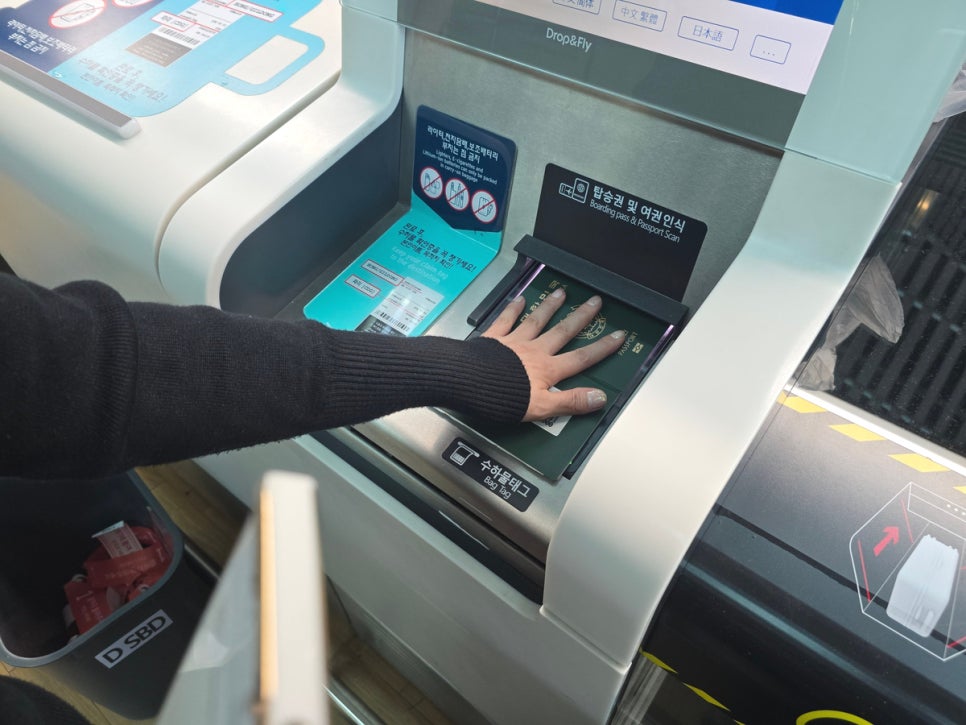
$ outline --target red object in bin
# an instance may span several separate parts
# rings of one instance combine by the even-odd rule
[[[142,574],[159,566],[167,565],[168,557],[161,544],[155,544],[141,550],[112,559],[101,546],[84,562],[84,568],[91,586],[97,589],[110,587],[123,592]]]
[[[77,624],[79,634],[83,633],[107,617],[123,603],[132,600],[158,581],[164,574],[170,562],[170,555],[155,531],[149,527],[130,526],[143,549],[112,558],[102,543],[85,561],[83,566],[87,576],[77,576],[64,586],[70,608]]]
[[[71,611],[77,625],[78,633],[84,633],[113,612],[120,603],[120,598],[117,592],[111,589],[93,589],[86,580],[78,577],[66,584],[64,588],[67,596]]]
[[[167,569],[167,563],[146,571],[137,578],[128,590],[126,596],[126,601],[131,601],[159,581]]]

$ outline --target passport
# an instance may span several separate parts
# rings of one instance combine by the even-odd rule
[[[625,343],[616,353],[579,374],[558,383],[556,387],[562,389],[587,386],[601,388],[607,393],[608,401],[603,409],[587,415],[556,418],[534,423],[512,424],[494,424],[460,415],[455,416],[500,448],[551,480],[560,478],[575,459],[597,429],[619,403],[623,402],[653,362],[660,350],[662,340],[669,329],[668,323],[613,299],[551,269],[545,267],[522,293],[527,303],[517,324],[527,317],[541,301],[561,286],[567,294],[564,304],[544,329],[549,329],[594,294],[601,294],[603,304],[597,315],[561,352],[570,351],[589,344],[618,330],[627,330]]]

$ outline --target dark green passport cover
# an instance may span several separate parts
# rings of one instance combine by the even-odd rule
[[[618,352],[582,373],[560,382],[556,387],[563,389],[578,387],[599,387],[607,392],[608,402],[605,408],[592,414],[547,420],[541,425],[530,423],[506,425],[491,424],[461,416],[456,416],[498,446],[550,479],[559,479],[630,382],[636,378],[669,327],[667,323],[604,296],[601,312],[561,352],[577,349],[617,330],[627,330],[626,342]],[[567,294],[565,303],[548,324],[548,328],[559,321],[596,292],[565,276],[545,267],[522,294],[528,301],[520,322],[547,296],[560,286],[564,287]]]

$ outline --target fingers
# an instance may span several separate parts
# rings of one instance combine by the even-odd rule
[[[531,311],[520,324],[516,325],[525,308],[525,298],[518,297],[507,305],[483,335],[497,339],[518,355],[531,381],[531,398],[524,420],[533,421],[564,415],[579,415],[599,410],[607,404],[607,398],[603,391],[585,387],[562,391],[552,387],[560,381],[571,377],[594,365],[621,348],[626,336],[624,331],[617,331],[592,343],[564,353],[559,352],[584,329],[600,311],[602,304],[601,298],[595,295],[576,308],[564,319],[546,331],[548,323],[562,307],[566,298],[563,288],[558,288]]]
[[[551,354],[555,354],[569,342],[590,323],[601,307],[601,298],[596,294],[574,310],[562,321],[545,331],[547,324],[559,310],[566,300],[566,294],[563,288],[558,288],[548,296],[514,329],[514,325],[523,312],[525,301],[523,297],[518,297],[509,303],[483,334],[488,337],[502,337],[512,334],[514,338],[531,340],[539,338],[542,346]]]
[[[555,390],[547,390],[534,393],[524,419],[525,422],[544,420],[548,418],[570,415],[581,415],[599,410],[607,404],[607,397],[604,391],[591,388],[575,388],[563,391]]]
[[[579,415],[595,411],[604,407],[608,400],[603,390],[583,387],[566,390],[547,389],[534,387],[531,392],[531,398],[524,421],[534,421],[562,415]],[[562,354],[547,358],[553,363],[546,373],[551,385],[577,374],[616,352],[623,345],[626,335],[624,331],[617,331],[590,345]]]
[[[533,339],[540,336],[549,321],[562,305],[565,299],[565,293],[563,288],[558,288],[548,296],[514,329],[514,325],[523,313],[526,301],[524,297],[519,296],[509,303],[484,333],[485,337],[502,337],[512,334],[515,338],[524,339]],[[582,325],[574,333],[582,329]]]
[[[574,310],[563,320],[545,332],[541,336],[541,343],[545,345],[545,349],[552,354],[556,353],[581,332],[594,318],[600,310],[602,302],[600,296],[594,295]]]
[[[539,337],[549,321],[563,304],[566,296],[563,287],[558,287],[555,291],[545,298],[520,324],[513,333],[527,339],[533,339]]]
[[[525,298],[519,295],[507,305],[489,327],[482,335],[485,337],[502,337],[506,335],[510,332],[522,313],[525,305]]]
[[[599,362],[615,352],[623,345],[626,335],[625,330],[616,331],[593,343],[565,353],[557,355],[553,358],[555,375],[560,380],[573,376]]]

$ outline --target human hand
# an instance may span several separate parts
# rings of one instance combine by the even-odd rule
[[[584,387],[561,391],[549,390],[557,383],[586,369],[615,352],[623,345],[626,333],[621,330],[589,345],[561,354],[556,354],[589,323],[601,308],[600,296],[593,296],[573,311],[563,320],[548,330],[543,330],[548,322],[564,303],[566,293],[559,287],[514,329],[513,325],[524,311],[525,299],[521,296],[509,303],[483,335],[497,340],[515,352],[523,364],[531,383],[531,398],[523,421],[542,420],[554,416],[584,414],[601,409],[606,403],[606,394],[602,390]]]

